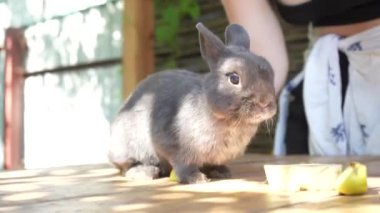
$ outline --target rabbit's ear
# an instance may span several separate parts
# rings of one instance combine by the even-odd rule
[[[249,36],[247,32],[241,25],[235,24],[231,24],[226,28],[225,33],[226,44],[229,45],[233,45],[243,47],[249,50],[250,46],[250,40]]]
[[[209,62],[216,63],[216,62],[223,54],[225,50],[225,46],[223,42],[213,33],[201,23],[198,23],[196,26],[197,30],[198,28],[199,34],[200,50],[203,58],[207,60]]]

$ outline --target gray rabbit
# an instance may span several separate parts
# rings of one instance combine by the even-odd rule
[[[129,179],[145,178],[152,179],[162,176],[167,176],[173,167],[180,183],[199,183],[206,182],[211,178],[229,178],[231,174],[225,163],[244,153],[246,147],[256,132],[260,123],[274,116],[276,109],[275,95],[273,81],[274,74],[270,65],[265,59],[254,54],[249,51],[250,42],[248,34],[242,26],[235,24],[229,25],[226,29],[225,34],[226,44],[199,22],[196,26],[198,30],[201,54],[204,60],[208,63],[210,72],[206,74],[199,74],[185,70],[162,71],[151,75],[141,82],[133,93],[127,100],[111,126],[111,138],[109,146],[109,160]]]

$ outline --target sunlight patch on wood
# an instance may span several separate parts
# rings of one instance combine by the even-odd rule
[[[62,169],[58,170],[55,170],[50,172],[49,174],[51,175],[58,176],[71,175],[77,173],[78,171],[74,169]]]
[[[131,191],[132,188],[126,187],[117,187],[119,188],[115,188],[114,191],[119,192],[126,192]]]
[[[211,197],[207,198],[202,198],[195,201],[195,202],[208,203],[218,203],[222,204],[229,203],[234,203],[238,201],[238,199],[233,197]]]
[[[109,182],[122,183],[126,181],[126,179],[125,178],[121,176],[118,176],[114,175],[116,176],[101,178],[97,179],[96,182]]]
[[[0,207],[0,212],[14,212],[20,209],[20,207],[15,206],[11,206],[9,207]]]
[[[123,212],[128,211],[133,211],[142,210],[153,206],[153,204],[147,203],[137,203],[135,204],[127,204],[114,206],[112,209],[113,209],[113,211]]]
[[[369,187],[374,186],[379,186],[380,184],[380,179],[377,177],[369,177],[367,178],[368,184]]]
[[[193,197],[193,194],[187,193],[177,192],[179,193],[169,193],[153,195],[152,198],[158,200],[168,200],[183,199]]]
[[[27,178],[39,175],[40,173],[40,171],[38,170],[20,170],[18,171],[0,172],[0,182],[3,178],[4,179],[12,178],[13,180],[19,178]]]
[[[51,179],[53,180],[48,180],[41,182],[41,184],[51,186],[66,186],[78,184],[78,181],[67,179]]]
[[[312,203],[316,203],[327,202],[327,201],[335,199],[338,194],[336,191],[298,191],[294,192],[283,192],[283,197],[286,197],[287,200],[293,203],[305,202]]]
[[[267,191],[267,185],[265,184],[252,181],[248,181],[239,179],[236,179],[232,180],[224,180],[212,182],[201,184],[179,185],[173,186],[168,188],[168,190],[173,191],[177,191],[200,192],[212,192],[229,193],[234,192],[232,193],[239,192],[263,192],[263,193]]]
[[[96,178],[103,176],[116,175],[118,174],[117,170],[116,170],[112,168],[108,168],[106,169],[102,169],[90,170],[85,173],[81,174],[75,175],[72,177],[83,178],[97,177]]]
[[[88,173],[96,174],[109,175],[114,174],[118,172],[116,169],[112,168],[104,168],[100,169],[97,169],[89,170]]]
[[[41,188],[40,186],[35,184],[26,183],[24,184],[16,184],[0,185],[0,192],[4,191],[7,192],[22,192],[36,190]]]
[[[6,196],[3,197],[2,200],[7,201],[19,201],[32,200],[42,198],[47,196],[47,193],[45,192],[28,192],[24,193],[19,193]]]

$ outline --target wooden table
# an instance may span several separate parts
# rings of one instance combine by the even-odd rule
[[[139,182],[128,182],[118,175],[116,170],[109,165],[96,165],[56,168],[44,170],[25,170],[5,172],[0,173],[0,212],[302,212],[306,211],[351,212],[380,212],[380,157],[320,157],[298,156],[276,157],[264,155],[247,155],[229,164],[233,174],[233,179],[216,181],[204,184],[186,185],[181,185],[171,182],[166,178],[151,181]],[[369,178],[368,177],[369,190],[367,194],[360,196],[338,196],[335,191],[328,191],[278,192],[270,191],[266,183],[263,168],[263,164],[274,163],[346,163],[353,160],[360,161],[368,166]]]

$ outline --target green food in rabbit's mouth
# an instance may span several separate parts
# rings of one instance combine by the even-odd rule
[[[173,182],[178,182],[178,178],[175,173],[174,170],[171,170],[169,177],[169,180]]]

